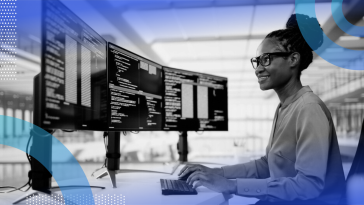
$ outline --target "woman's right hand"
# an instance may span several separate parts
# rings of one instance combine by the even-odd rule
[[[188,164],[184,166],[178,175],[180,179],[181,178],[182,178],[189,173],[197,171],[199,171],[211,174],[216,174],[222,176],[223,176],[223,170],[220,168],[210,168],[202,165],[196,164]]]

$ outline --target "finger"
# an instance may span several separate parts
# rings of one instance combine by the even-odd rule
[[[194,172],[193,168],[191,167],[189,167],[186,169],[185,170],[179,177],[180,178],[182,178],[186,175],[192,172]]]
[[[201,179],[206,179],[206,178],[202,172],[198,172],[196,173],[197,172],[193,173],[194,174],[190,176],[189,179],[188,183],[189,185],[193,185],[194,182]]]
[[[178,175],[181,175],[185,170],[189,168],[189,165],[185,165],[181,170]]]
[[[199,181],[202,183],[210,183],[212,181],[211,178],[212,177],[208,177],[210,176],[205,173],[201,172],[196,175],[198,176],[193,176],[191,179],[189,184],[192,185],[193,185],[194,182],[196,182],[196,180],[194,179],[198,178],[197,181]]]
[[[192,185],[195,181],[199,180],[199,174],[195,173],[197,174],[194,173],[193,175],[190,175],[186,182],[188,185]]]
[[[202,180],[200,180],[196,181],[193,185],[194,190],[195,189],[200,186],[203,186],[203,184]]]
[[[195,176],[203,172],[197,171],[196,171],[194,172],[187,178],[186,183],[190,183],[191,179]]]
[[[180,179],[181,178],[187,174],[191,172],[201,171],[200,170],[200,168],[196,166],[190,166],[180,175]]]

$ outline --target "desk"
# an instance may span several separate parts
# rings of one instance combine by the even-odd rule
[[[96,179],[92,177],[87,177],[91,186],[103,186],[107,189],[100,189],[92,188],[92,191],[95,197],[95,204],[106,204],[100,200],[99,200],[102,195],[104,200],[107,194],[111,198],[114,196],[125,196],[125,201],[124,205],[190,205],[211,205],[215,204],[222,205],[228,205],[230,200],[230,205],[239,204],[254,204],[258,199],[246,198],[237,196],[233,197],[232,195],[222,195],[224,194],[214,192],[204,187],[198,187],[197,189],[198,195],[173,195],[165,196],[161,194],[160,179],[177,179],[178,169],[174,175],[149,173],[123,173],[116,176],[117,180],[117,188],[113,189],[109,178],[105,177],[101,179]],[[0,204],[12,204],[17,199],[25,195],[24,193],[17,191],[12,193],[0,195]],[[25,200],[18,204],[27,204]],[[123,204],[119,202],[120,203],[106,203],[108,204]],[[51,185],[57,186],[56,181]],[[28,191],[28,195],[34,192],[32,191]],[[62,192],[58,191],[54,193],[60,194]],[[178,168],[181,169],[182,165]]]
[[[107,192],[109,194],[121,194],[125,197],[126,201],[125,205],[144,204],[166,205],[189,204],[194,205],[201,204],[227,204],[228,196],[223,196],[222,194],[211,191],[204,187],[197,188],[198,195],[173,195],[165,196],[161,194],[160,178],[169,179],[176,179],[176,176],[166,175],[161,174],[129,173],[126,173],[117,175],[117,189],[108,188],[103,192]],[[95,180],[90,181],[93,185],[111,187],[110,179],[106,178]]]

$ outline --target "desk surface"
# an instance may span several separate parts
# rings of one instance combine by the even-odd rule
[[[104,200],[113,199],[117,197],[125,199],[125,203],[120,203],[120,201],[113,203],[111,201],[106,204],[140,205],[144,204],[167,205],[183,205],[226,204],[234,205],[235,204],[254,204],[258,199],[247,198],[236,196],[231,199],[232,195],[226,196],[220,193],[217,193],[204,187],[199,187],[196,189],[199,195],[173,195],[165,196],[161,194],[160,179],[177,179],[177,174],[182,167],[181,165],[174,175],[150,173],[124,173],[116,175],[117,183],[117,188],[112,188],[111,182],[108,176],[101,179],[96,179],[92,177],[88,178],[90,185],[95,186],[103,186],[107,189],[103,189],[91,188],[94,195],[95,204],[105,204]],[[34,193],[32,190],[25,193],[17,191],[12,193],[0,195],[0,204],[11,204],[16,200],[24,196]],[[27,204],[25,200],[17,204]],[[62,194],[58,190],[55,194]],[[58,186],[55,182],[51,185]]]

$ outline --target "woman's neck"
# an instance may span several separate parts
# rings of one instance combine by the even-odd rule
[[[277,89],[274,89],[278,96],[280,100],[281,104],[283,104],[287,98],[295,94],[296,93],[303,87],[301,81],[296,79],[297,80],[292,80],[290,81],[282,87]]]

